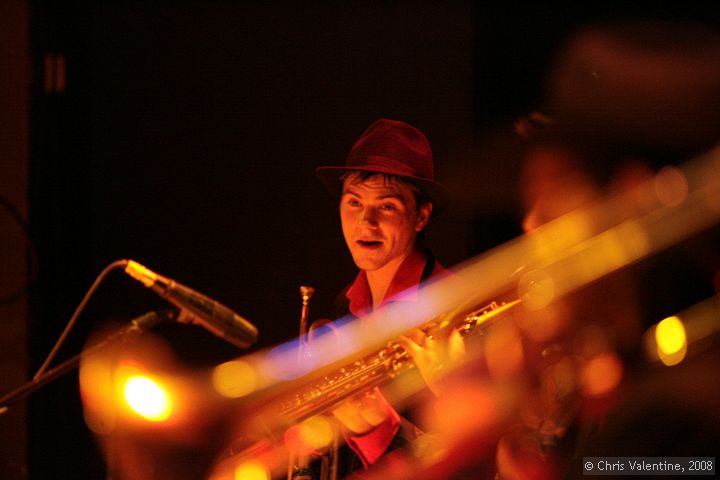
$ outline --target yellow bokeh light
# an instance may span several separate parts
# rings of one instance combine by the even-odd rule
[[[309,455],[315,452],[323,449],[331,444],[335,435],[335,427],[327,417],[319,416],[315,416],[309,418],[298,424],[292,426],[285,431],[284,438],[285,444],[288,449],[298,455]]]
[[[539,310],[551,303],[555,296],[555,283],[552,277],[545,272],[540,270],[531,270],[523,275],[519,280],[517,289],[519,298],[523,300],[523,305],[530,310]]]
[[[686,343],[685,329],[680,319],[676,315],[663,320],[657,325],[655,333],[656,340],[659,350],[666,354],[671,354],[680,351]]]
[[[234,476],[236,480],[270,480],[270,475],[268,470],[264,464],[258,460],[248,460],[238,465],[235,469]]]
[[[169,418],[172,411],[172,402],[167,392],[157,383],[151,379],[144,376],[136,375],[128,378],[125,382],[123,390],[124,396],[127,403],[133,410],[147,420],[155,422],[162,422]]]
[[[318,450],[330,445],[333,440],[334,434],[333,426],[328,419],[324,417],[314,416],[302,422],[300,432],[303,442],[312,449]]]
[[[528,238],[532,240],[536,258],[542,264],[552,263],[558,259],[566,255],[567,251],[592,236],[592,223],[590,218],[587,214],[577,211],[572,213],[560,216],[543,226],[542,230],[536,230]]]
[[[655,328],[655,337],[658,356],[665,365],[671,366],[679,363],[684,359],[687,349],[687,340],[685,328],[680,318],[676,316],[672,316],[661,321]]]
[[[244,396],[254,391],[257,383],[257,377],[254,369],[247,363],[243,361],[237,360],[224,363],[218,366],[213,370],[212,381],[215,389],[221,395],[230,398],[236,398]]]

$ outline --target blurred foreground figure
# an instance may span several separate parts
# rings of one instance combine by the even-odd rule
[[[522,430],[502,436],[497,452],[499,475],[504,478],[534,478],[534,473],[523,466],[526,457],[543,458],[556,477],[581,477],[583,456],[713,456],[712,447],[720,442],[720,411],[707,400],[720,394],[720,384],[707,380],[720,366],[718,337],[717,280],[720,274],[720,237],[715,227],[641,263],[624,268],[536,312],[525,312],[519,323],[532,326],[528,336],[552,346],[552,353],[543,350],[542,359],[552,365],[538,372],[538,415],[525,415]],[[699,27],[647,22],[623,22],[584,30],[563,50],[550,80],[548,106],[552,117],[539,117],[543,125],[531,132],[526,120],[519,125],[521,133],[530,133],[521,178],[525,215],[522,227],[528,232],[567,213],[612,194],[627,195],[629,214],[638,200],[630,197],[634,187],[653,176],[683,185],[673,166],[711,149],[720,139],[720,112],[714,107],[720,100],[720,35]],[[715,308],[711,335],[687,345],[687,358],[670,367],[647,359],[645,341],[653,337],[653,325],[709,298]],[[668,202],[682,202],[684,191],[667,189]],[[694,319],[684,318],[686,331],[692,330]]]
[[[713,456],[712,447],[720,442],[720,413],[710,399],[719,397],[720,383],[708,379],[720,368],[720,312],[718,305],[720,269],[720,230],[717,226],[591,287],[592,298],[567,298],[573,324],[583,324],[603,310],[611,310],[601,325],[621,368],[621,380],[605,399],[601,409],[585,395],[583,405],[561,452],[565,476],[581,476],[583,456]],[[712,105],[720,103],[720,33],[697,25],[629,22],[585,31],[567,48],[556,72],[553,98],[559,124],[570,125],[584,110],[589,118],[583,126],[597,130],[591,134],[560,125],[577,159],[572,163],[557,161],[562,154],[540,159],[543,142],[529,152],[526,172],[543,181],[543,164],[560,164],[574,191],[586,192],[589,201],[597,189],[600,194],[629,191],[652,173],[669,180],[677,174],[673,166],[713,148],[717,159],[720,136],[720,111]],[[664,339],[683,345],[683,355],[663,364],[656,355],[648,356],[648,348],[659,349],[664,345],[660,332],[668,317],[678,318],[679,329]],[[543,188],[525,200],[536,222],[545,212],[548,220],[554,216],[541,205],[552,196]],[[576,83],[576,88],[563,96],[563,88],[572,89],[571,79],[582,63],[595,76],[593,81]],[[687,309],[702,301],[707,304],[707,318],[701,318]],[[596,418],[587,422],[591,407]],[[677,192],[677,201],[682,201],[682,192]]]
[[[584,456],[713,456],[720,439],[720,413],[713,403],[720,393],[720,384],[714,378],[720,366],[720,311],[717,298],[720,287],[720,236],[716,226],[640,263],[629,265],[539,308],[520,308],[513,321],[490,327],[482,339],[483,354],[448,378],[446,394],[427,409],[443,412],[436,417],[440,440],[432,457],[406,458],[393,469],[377,472],[375,478],[472,479],[582,478]],[[536,237],[548,251],[589,248],[579,240],[590,226],[572,222],[564,215],[616,194],[629,218],[642,211],[642,198],[636,198],[633,187],[654,176],[661,199],[669,204],[683,201],[682,176],[672,166],[711,149],[720,138],[720,35],[700,27],[646,22],[629,22],[592,27],[580,32],[562,50],[549,80],[546,111],[518,121],[517,130],[527,140],[520,183],[524,213],[523,227],[530,239],[537,229],[557,219],[565,229],[562,238]],[[622,252],[589,251],[587,267],[615,262]],[[661,363],[658,354],[663,344],[673,344],[674,362]],[[663,338],[660,321],[676,314],[679,319]],[[536,297],[543,295],[543,278],[536,278]],[[688,307],[709,299],[701,314]],[[619,242],[629,244],[640,240],[629,234]],[[586,272],[566,271],[568,277]],[[474,346],[467,342],[468,355]]]

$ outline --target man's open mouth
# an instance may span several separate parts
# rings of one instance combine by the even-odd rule
[[[373,240],[357,240],[357,244],[364,248],[374,248],[378,247],[383,244],[382,243],[381,241]]]

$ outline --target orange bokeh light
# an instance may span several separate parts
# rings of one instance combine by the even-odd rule
[[[583,391],[587,396],[601,396],[610,393],[619,386],[621,380],[623,375],[623,366],[621,361],[615,353],[611,352],[606,352],[598,355],[587,361],[582,368],[580,377]]]

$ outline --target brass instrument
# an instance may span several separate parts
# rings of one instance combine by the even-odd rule
[[[288,399],[281,402],[281,415],[286,419],[297,422],[318,414],[325,413],[345,399],[370,390],[391,380],[415,366],[408,354],[398,342],[393,341],[380,351],[357,360],[311,383]],[[468,337],[479,332],[490,323],[521,304],[519,299],[511,302],[500,304],[493,302],[468,314],[459,322],[453,322],[453,318],[443,318],[432,321],[423,326],[422,330],[429,335],[435,335],[450,328],[457,328],[462,337]]]
[[[314,293],[314,288],[309,286],[301,286],[300,289],[302,304],[298,342],[298,361],[302,363],[309,348],[307,336],[308,332],[309,304],[311,298]],[[290,452],[287,469],[287,480],[298,480],[302,478],[312,478],[309,468],[310,464],[310,458],[303,455],[297,455],[293,452]],[[335,480],[337,469],[337,448],[332,448],[328,454],[322,456],[321,461],[321,480]]]
[[[251,425],[266,433],[259,440],[256,434],[242,435],[229,448],[224,459],[216,464],[213,478],[223,478],[245,459],[253,458],[267,451],[273,443],[282,441],[281,431],[314,416],[326,414],[347,398],[367,392],[394,379],[400,375],[413,369],[415,365],[408,354],[397,341],[393,341],[379,351],[361,358],[297,388],[290,393],[286,392],[263,404]],[[506,303],[492,302],[467,314],[459,320],[457,314],[447,314],[425,324],[422,328],[428,335],[439,336],[455,329],[465,338],[482,333],[484,328],[497,321],[520,304],[520,299]],[[335,479],[337,474],[337,452],[339,437],[337,430],[330,446],[330,456],[321,457],[321,475],[323,479]],[[299,474],[298,479],[307,471],[303,459],[291,453],[286,469],[287,477],[292,479],[294,474]],[[306,342],[301,342],[300,349],[311,348]]]
[[[313,287],[307,286],[301,286],[300,291],[302,302],[302,306],[300,324],[300,333],[299,333],[301,341],[302,341],[308,330],[307,326],[307,322],[309,315],[309,302],[311,298],[315,291]]]

